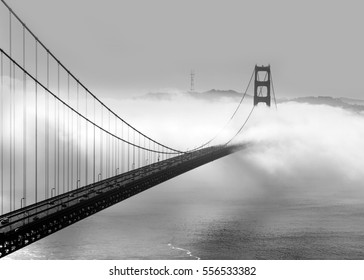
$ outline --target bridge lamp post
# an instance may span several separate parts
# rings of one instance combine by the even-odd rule
[[[51,189],[51,198],[53,198],[55,193],[56,193],[56,188],[55,187]],[[48,214],[48,210],[49,206],[47,206],[47,216]]]
[[[52,188],[51,191],[51,199],[53,197],[56,190],[56,188]],[[53,191],[54,191],[54,192],[53,193]]]
[[[25,204],[25,198],[21,198],[21,202],[20,200],[21,204],[21,208],[23,208],[23,200],[24,202],[24,206]],[[24,216],[23,225],[25,224],[25,217],[27,216],[26,213],[27,212],[24,212]]]
[[[20,203],[21,201],[21,208],[23,208],[23,200],[24,202],[24,207],[25,205],[25,198],[23,198],[25,197],[21,198]]]

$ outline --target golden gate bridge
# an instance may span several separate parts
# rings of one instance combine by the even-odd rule
[[[255,66],[247,86],[239,103],[227,123],[234,119],[243,101],[254,78],[254,103],[250,112],[239,128],[228,141],[214,145],[210,145],[226,127],[226,125],[212,138],[195,148],[183,151],[169,146],[149,137],[124,120],[97,97],[57,58],[6,3],[2,0],[0,10],[2,20],[0,50],[0,90],[0,258],[117,203],[176,176],[242,149],[248,145],[234,142],[248,121],[256,105],[261,102],[271,105],[271,90],[275,101],[273,82],[270,66]]]

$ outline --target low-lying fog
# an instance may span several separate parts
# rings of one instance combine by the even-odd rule
[[[263,103],[256,107],[248,123],[234,143],[243,142],[250,143],[247,148],[170,180],[120,203],[11,255],[11,258],[22,258],[141,259],[192,258],[172,249],[178,247],[191,251],[192,255],[203,259],[306,258],[363,258],[356,239],[361,237],[364,210],[361,206],[364,199],[363,183],[364,177],[362,140],[364,136],[364,114],[324,105],[314,105],[292,102],[279,103],[277,111],[274,106],[268,109]],[[151,137],[173,147],[184,149],[196,147],[214,137],[226,124],[238,103],[228,98],[211,101],[197,99],[176,91],[162,98],[145,98],[105,100],[120,116]],[[234,118],[211,144],[223,144],[234,135],[244,121],[252,107],[252,98],[247,98]]]

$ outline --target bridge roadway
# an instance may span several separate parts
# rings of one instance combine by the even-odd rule
[[[155,163],[73,190],[25,207],[0,216],[0,258],[72,224],[93,214],[156,185],[202,165],[227,155],[243,148],[246,145],[232,145],[228,146],[215,146],[202,149],[188,153]]]

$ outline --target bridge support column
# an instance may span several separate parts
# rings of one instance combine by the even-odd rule
[[[255,69],[255,74],[254,95],[254,106],[261,102],[266,103],[266,105],[270,107],[271,101],[270,91],[271,79],[270,65],[266,66],[257,66],[256,64]],[[263,81],[258,78],[262,77],[262,73],[263,75]]]

